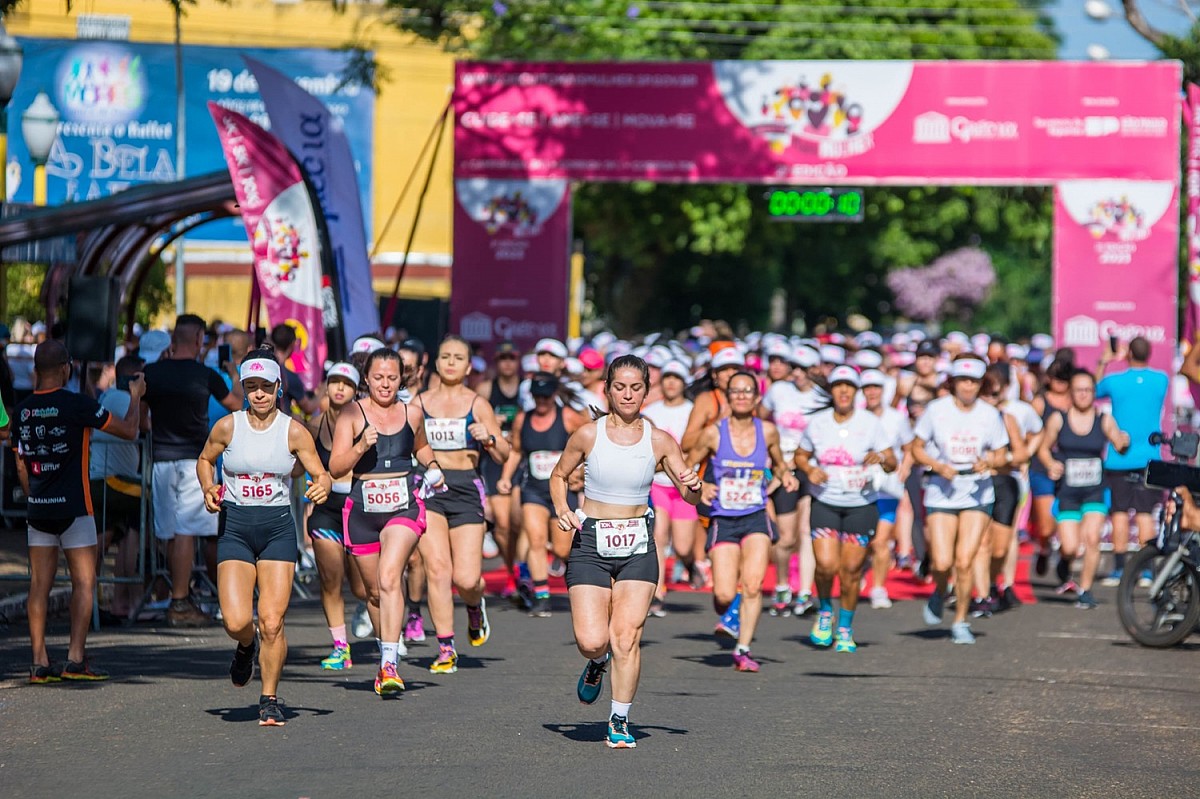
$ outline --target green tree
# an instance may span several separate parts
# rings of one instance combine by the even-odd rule
[[[1001,281],[976,321],[1011,334],[1049,326],[1051,204],[1046,190],[997,188],[881,188],[868,190],[865,220],[857,225],[774,224],[765,217],[761,186],[695,185],[636,183],[580,185],[575,196],[576,233],[586,246],[589,290],[598,312],[618,331],[626,334],[660,327],[681,328],[700,318],[718,316],[756,327],[766,325],[773,294],[782,288],[789,317],[842,320],[856,311],[878,321],[891,319],[891,295],[883,280],[890,268],[921,265],[946,250],[974,243],[990,252]],[[387,21],[465,56],[482,59],[560,60],[1053,58],[1057,43],[1039,3],[1016,0],[924,0],[919,4],[880,4],[875,0],[808,0],[794,3],[638,2],[631,0],[498,0],[492,3],[386,0]]]

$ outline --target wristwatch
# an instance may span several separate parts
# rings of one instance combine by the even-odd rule
[[[490,448],[495,446],[497,440],[495,435],[489,435],[489,437],[483,444],[483,448]]]

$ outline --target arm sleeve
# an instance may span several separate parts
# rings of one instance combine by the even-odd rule
[[[925,413],[919,419],[913,430],[914,437],[919,438],[926,442],[931,441],[933,436],[932,419],[927,406]]]
[[[1096,398],[1111,398],[1112,394],[1111,393],[1113,382],[1113,377],[1111,376],[1100,380],[1096,388]]]
[[[211,396],[219,402],[223,401],[226,396],[230,394],[230,389],[225,383],[218,372],[210,368],[206,368],[207,372],[208,386],[208,391]]]
[[[77,419],[82,426],[102,430],[108,426],[114,417],[94,399],[83,395],[77,395]]]

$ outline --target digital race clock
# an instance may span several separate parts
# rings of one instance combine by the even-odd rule
[[[772,187],[765,192],[769,218],[774,221],[813,222],[860,222],[864,217],[864,194],[862,189],[849,188]]]

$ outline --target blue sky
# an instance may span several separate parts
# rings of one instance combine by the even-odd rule
[[[1125,20],[1120,0],[1105,0],[1113,12],[1106,22],[1098,22],[1088,17],[1084,10],[1085,0],[1058,0],[1048,8],[1062,39],[1059,56],[1068,60],[1084,60],[1088,58],[1086,51],[1089,44],[1100,44],[1109,50],[1112,59],[1151,59],[1159,57],[1158,51],[1135,32]],[[1145,16],[1154,26],[1171,33],[1181,34],[1187,31],[1192,23],[1180,9],[1176,0],[1140,0],[1140,6]]]

